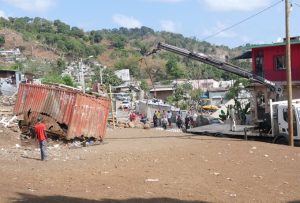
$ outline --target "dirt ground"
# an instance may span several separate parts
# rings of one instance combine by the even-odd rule
[[[39,161],[39,151],[36,145],[22,145],[17,133],[12,133],[2,129],[0,135],[0,202],[42,203],[67,202],[77,203],[82,202],[92,203],[105,202],[180,202],[184,203],[197,202],[300,202],[300,148],[277,145],[267,143],[234,139],[191,135],[182,133],[175,130],[167,131],[155,129],[146,130],[138,129],[108,129],[106,137],[103,144],[78,148],[60,143],[49,143],[50,160],[46,162]]]

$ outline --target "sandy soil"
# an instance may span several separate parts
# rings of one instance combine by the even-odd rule
[[[39,152],[35,145],[21,145],[17,133],[9,133],[5,131],[0,133],[0,202],[19,202],[24,203],[47,202],[85,202],[89,203],[104,202],[199,202],[300,202],[300,149],[260,142],[202,136],[196,136],[174,131],[165,131],[154,129],[147,130],[135,129],[108,129],[104,143],[99,145],[77,148],[59,143],[51,143],[49,149],[51,159],[46,162],[39,161]]]

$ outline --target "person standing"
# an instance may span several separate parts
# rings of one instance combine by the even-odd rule
[[[180,128],[182,127],[182,120],[180,115],[178,115],[176,121],[177,127]]]
[[[155,111],[153,117],[153,121],[154,127],[157,127],[157,121],[158,123],[157,115],[157,111]]]
[[[191,116],[190,112],[188,112],[185,118],[185,124],[186,130],[189,129],[191,122]]]
[[[48,160],[47,147],[47,140],[46,127],[44,123],[42,123],[43,118],[41,117],[43,116],[39,115],[37,121],[38,121],[36,125],[34,126],[34,130],[36,135],[36,139],[38,140],[41,153],[41,159],[42,161],[46,161]]]
[[[230,125],[230,131],[235,131],[236,129],[235,113],[235,110],[233,105],[229,105],[229,111]]]
[[[158,126],[161,126],[162,124],[162,116],[160,110],[158,110],[156,115],[157,115],[158,122]]]
[[[168,122],[170,128],[171,126],[171,121],[172,115],[171,111],[168,111],[167,116],[167,118]]]

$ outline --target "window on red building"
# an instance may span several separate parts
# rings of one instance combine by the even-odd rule
[[[274,57],[274,61],[275,69],[278,70],[284,70],[286,69],[285,64],[285,56],[283,55],[279,55]]]

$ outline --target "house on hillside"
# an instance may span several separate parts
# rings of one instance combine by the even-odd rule
[[[10,96],[16,93],[17,89],[19,85],[22,81],[22,74],[20,71],[10,70],[0,70],[0,94],[3,95]]]
[[[269,44],[253,45],[245,56],[252,57],[252,71],[256,74],[276,83],[277,84],[283,86],[283,94],[279,100],[287,100],[287,82],[285,60],[285,46],[286,42],[284,41],[282,42]],[[258,120],[263,119],[265,113],[270,112],[269,107],[269,99],[276,99],[276,94],[272,92],[265,86],[257,83],[252,83],[253,89],[254,98],[253,107],[253,119]],[[292,81],[293,99],[300,98],[300,37],[292,37],[291,40],[291,61]]]
[[[152,89],[150,89],[150,93],[157,99],[159,99],[166,100],[167,98],[168,97],[173,95],[175,91],[176,87],[173,85],[154,85]]]
[[[2,62],[6,62],[10,63],[9,62],[13,63],[14,61],[18,61],[24,59],[21,56],[21,52],[19,48],[15,48],[17,49],[5,50],[0,50],[0,61]]]
[[[192,85],[193,89],[202,89],[203,91],[207,91],[209,89],[219,88],[219,82],[213,79],[207,79],[191,80],[183,80],[182,79],[174,81],[174,84],[179,84],[190,83]]]

